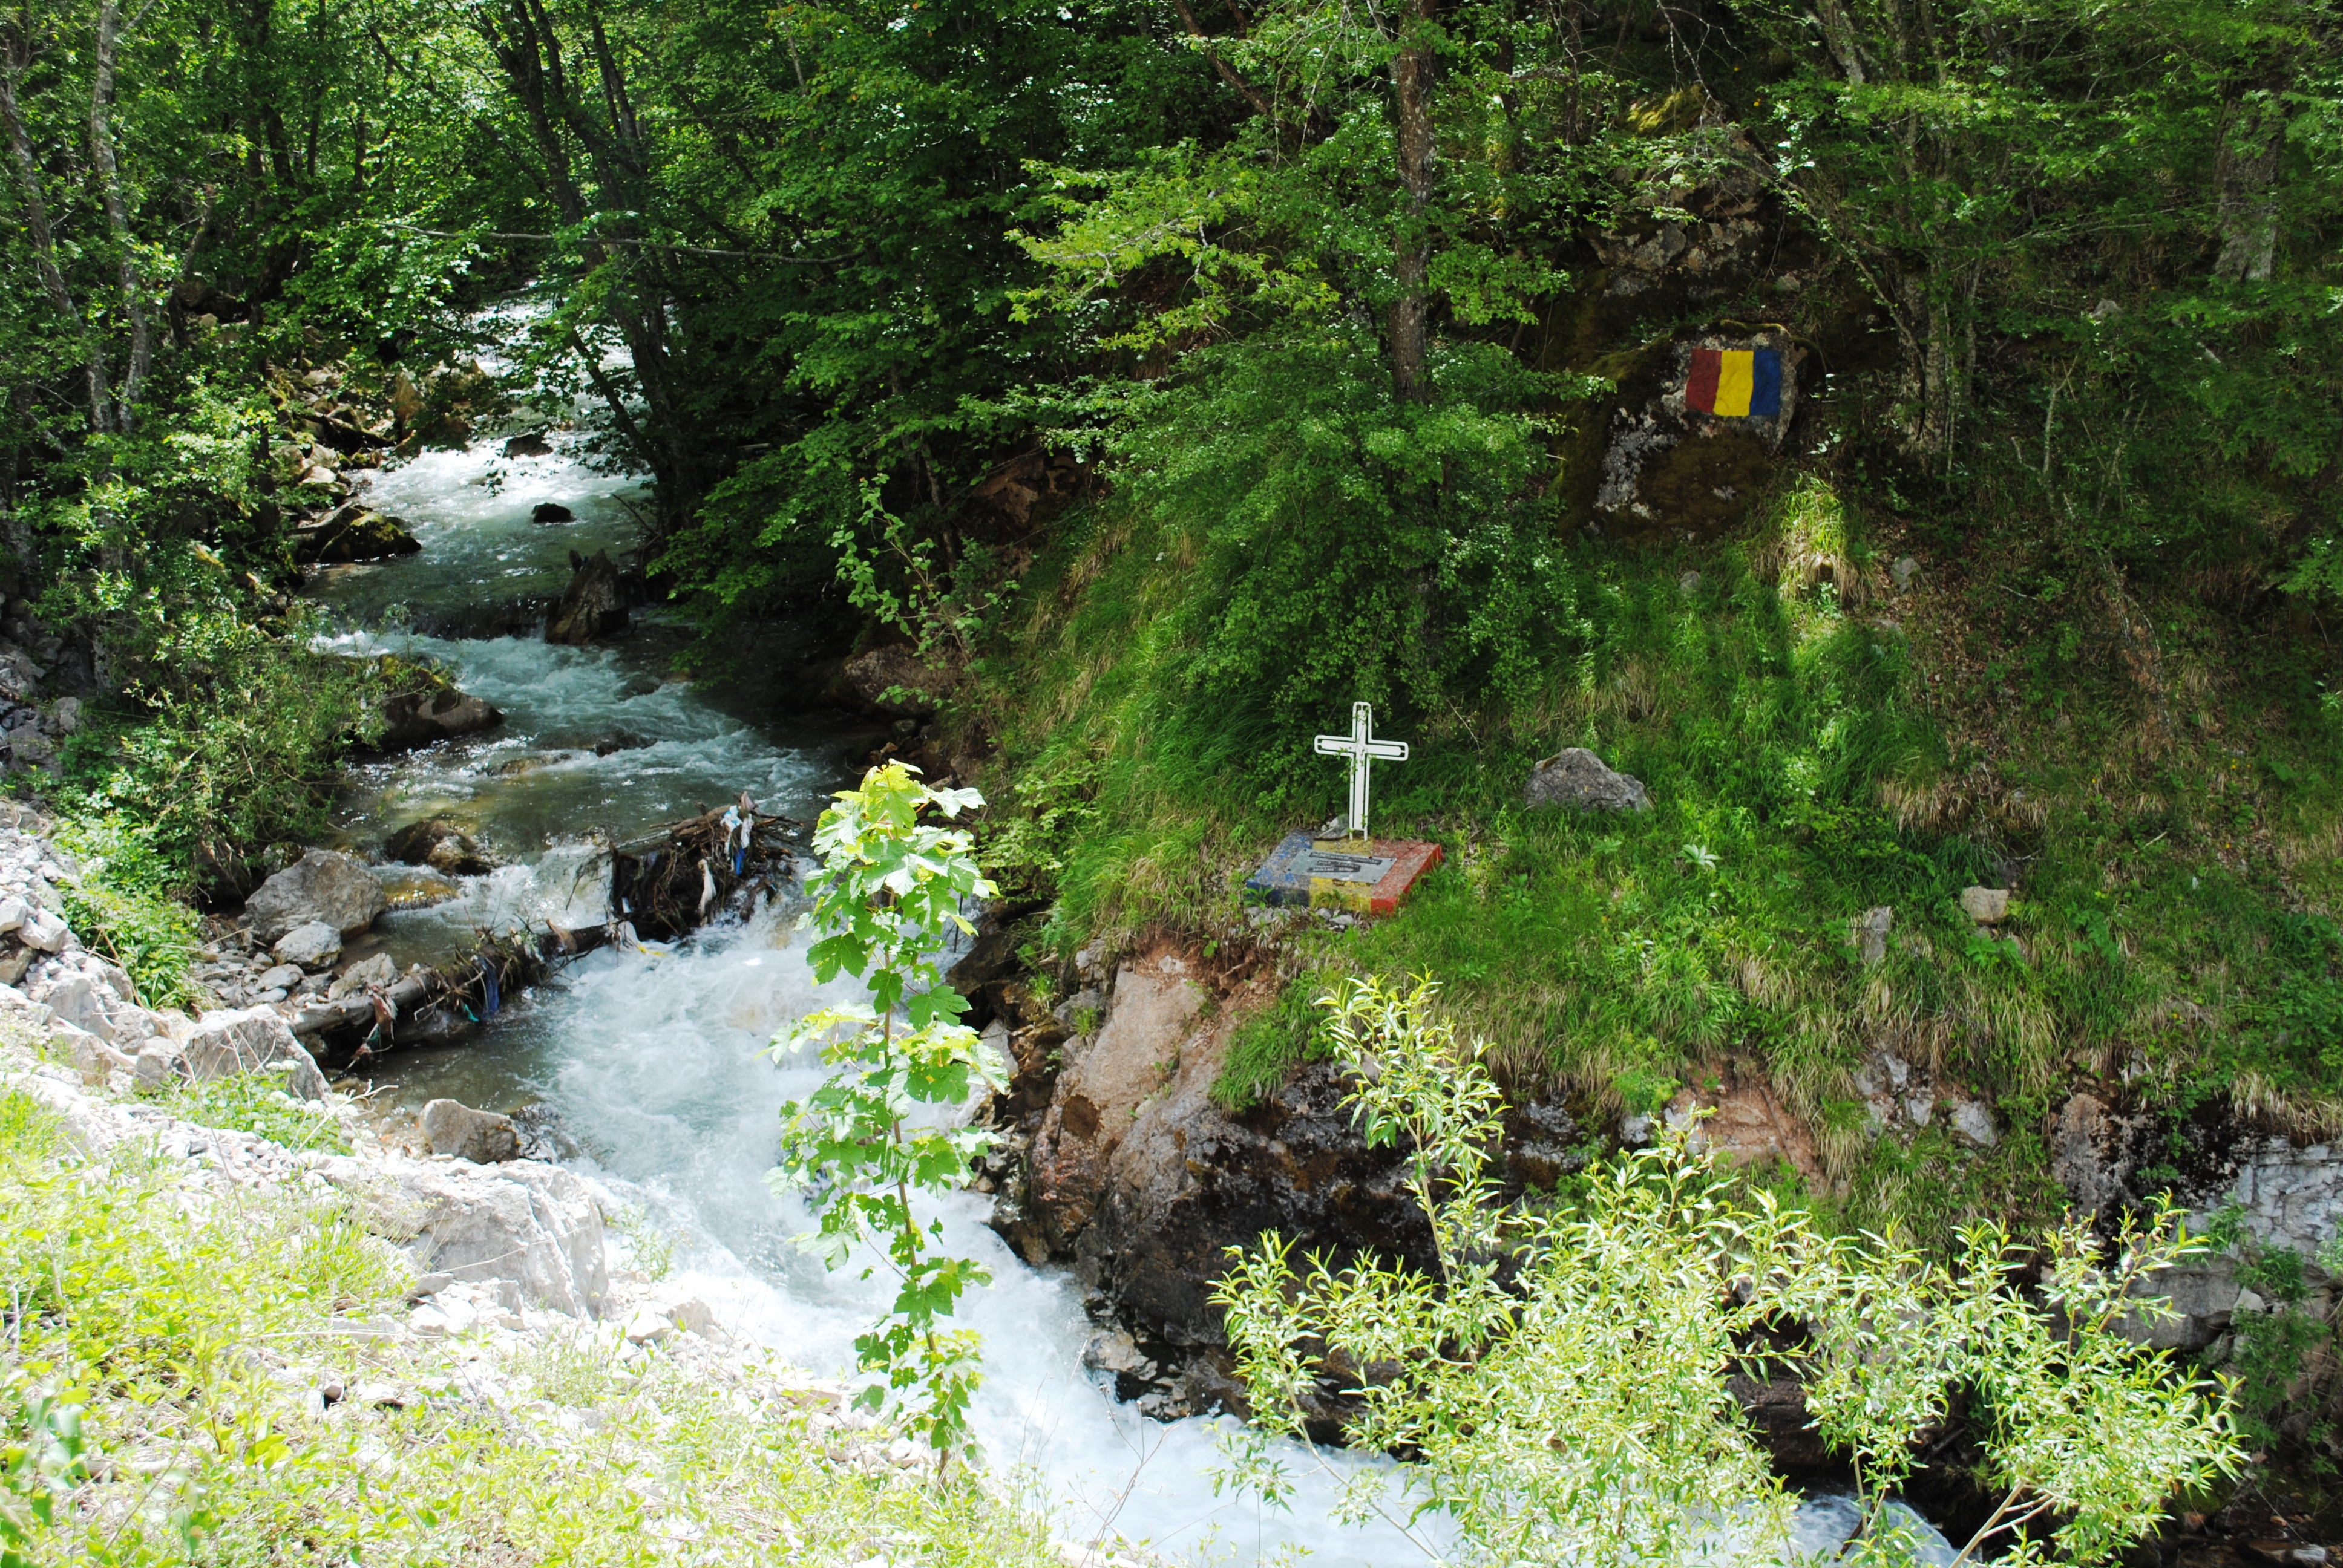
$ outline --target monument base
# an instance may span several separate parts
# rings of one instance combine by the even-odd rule
[[[1393,913],[1417,881],[1444,859],[1441,845],[1421,841],[1348,839],[1321,839],[1304,831],[1286,837],[1244,885],[1246,900],[1278,907],[1314,907],[1374,915]]]

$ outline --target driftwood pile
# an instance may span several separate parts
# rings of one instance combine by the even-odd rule
[[[639,937],[654,940],[678,938],[723,915],[745,916],[752,910],[759,893],[787,887],[795,876],[796,859],[788,834],[801,826],[790,818],[758,812],[744,794],[741,803],[665,825],[648,837],[614,848],[611,886],[611,919],[629,925]],[[729,815],[739,826],[726,823]]]
[[[639,839],[613,847],[609,907],[605,925],[571,930],[548,921],[541,928],[499,933],[479,929],[473,950],[436,967],[400,977],[388,985],[309,1006],[291,1020],[292,1031],[309,1040],[332,1066],[358,1063],[397,1046],[448,1043],[477,1029],[527,987],[539,983],[570,960],[618,940],[677,939],[719,917],[751,913],[760,894],[788,888],[796,875],[796,858],[787,838],[801,826],[787,817],[759,812],[744,794],[741,803],[670,823]]]

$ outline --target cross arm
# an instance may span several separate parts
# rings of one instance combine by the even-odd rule
[[[1364,745],[1365,755],[1378,759],[1398,760],[1404,760],[1409,759],[1409,746],[1406,742],[1370,741]]]
[[[1358,743],[1351,736],[1322,735],[1315,737],[1314,748],[1317,753],[1351,755],[1355,752]]]

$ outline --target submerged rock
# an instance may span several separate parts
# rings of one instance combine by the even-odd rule
[[[414,823],[396,832],[386,844],[386,853],[405,864],[427,866],[447,876],[483,875],[494,868],[477,842],[452,822],[436,817]]]
[[[542,525],[560,524],[575,520],[575,513],[567,506],[555,502],[538,503],[532,509],[531,518],[532,522]]]
[[[256,942],[272,943],[296,928],[315,921],[331,925],[346,938],[365,930],[388,903],[381,883],[359,859],[343,852],[312,849],[294,865],[272,876],[246,900],[246,910]]]

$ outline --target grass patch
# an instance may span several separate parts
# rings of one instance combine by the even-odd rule
[[[196,1125],[250,1133],[293,1150],[346,1155],[353,1151],[341,1122],[330,1111],[291,1097],[280,1085],[281,1073],[253,1072],[169,1090],[164,1103],[172,1115]]]
[[[1604,1117],[1653,1084],[1727,1058],[1760,1067],[1811,1127],[1851,1205],[1871,1216],[2053,1202],[2036,1133],[2053,1090],[2081,1073],[2125,1073],[2176,1101],[2217,1090],[2307,1127],[2343,1125],[2343,940],[2331,915],[2343,859],[2343,726],[2285,642],[2181,600],[2151,608],[2171,655],[2149,690],[2119,635],[2073,598],[2046,619],[2046,585],[2023,557],[1971,571],[1948,561],[1915,592],[1898,592],[1859,510],[1818,477],[1786,479],[1743,537],[1682,552],[1558,543],[1543,584],[1543,681],[1527,696],[1378,713],[1378,729],[1411,739],[1413,760],[1376,771],[1376,831],[1442,841],[1448,858],[1399,915],[1344,934],[1300,934],[1300,970],[1274,1004],[1239,1028],[1215,1092],[1234,1108],[1267,1091],[1310,1046],[1316,999],[1342,974],[1436,975],[1461,1029],[1487,1037],[1514,1095],[1559,1092]],[[995,698],[1010,777],[1022,789],[1076,775],[1089,781],[1085,821],[1056,849],[1055,947],[1130,942],[1154,930],[1224,941],[1244,933],[1237,886],[1278,837],[1340,809],[1343,772],[1239,699],[1200,694],[1178,634],[1184,602],[1212,591],[1171,525],[1102,513],[1089,536],[1034,573],[1018,687]],[[2006,1138],[1989,1156],[1958,1154],[1925,1136],[1889,1151],[1863,1139],[1851,1074],[1883,1048],[1991,1098]],[[1655,808],[1623,818],[1524,809],[1518,791],[1537,758],[1583,745],[1648,785]],[[1895,910],[1885,961],[1865,968],[1848,941],[1849,920],[1879,904]],[[1998,931],[1977,929],[1957,903],[1970,883],[2019,890]]]

